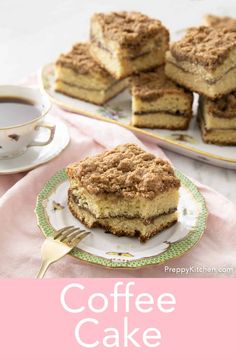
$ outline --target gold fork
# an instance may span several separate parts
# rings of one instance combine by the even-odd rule
[[[70,252],[78,243],[80,241],[86,237],[90,232],[76,228],[73,226],[68,226],[70,227],[65,227],[55,232],[55,233],[52,237],[48,237],[44,242],[41,251],[41,264],[40,269],[35,278],[43,278],[49,266],[54,262],[58,260]]]

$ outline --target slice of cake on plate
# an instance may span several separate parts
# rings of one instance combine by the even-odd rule
[[[77,43],[69,53],[61,55],[55,64],[55,90],[72,97],[97,104],[103,104],[110,99],[125,89],[128,85],[128,79],[119,80],[115,79],[90,56],[88,43]]]
[[[135,144],[124,144],[93,157],[88,157],[78,163],[74,163],[69,165],[66,170],[70,184],[68,195],[68,204],[72,214],[88,227],[90,228],[98,226],[116,235],[134,237],[139,237],[140,241],[144,241],[148,239],[152,236],[174,224],[178,218],[177,209],[179,197],[179,192],[180,182],[169,163],[143,150]]]
[[[192,108],[193,94],[189,91],[170,80],[165,74],[163,65],[152,72],[145,73],[141,73],[133,77],[131,81],[132,107],[132,125],[139,127],[171,129],[175,130],[178,129],[187,129],[192,116]]]
[[[98,13],[93,16],[91,20],[91,44],[90,49],[91,53],[96,60],[117,79],[128,76],[137,72],[148,70],[164,63],[165,59],[165,53],[168,48],[169,38],[169,31],[163,26],[159,20],[150,18],[138,12],[113,12],[111,13]]]
[[[199,116],[202,135],[204,142],[213,144],[222,145],[236,145],[236,92],[227,95],[214,101],[202,96],[200,99],[199,110]]]
[[[180,84],[191,90],[207,96],[213,99],[226,94],[236,89],[236,33],[228,31],[225,29],[218,29],[202,26],[197,28],[192,28],[188,30],[184,38],[172,44],[169,51],[166,55],[166,65],[165,70],[168,77]]]

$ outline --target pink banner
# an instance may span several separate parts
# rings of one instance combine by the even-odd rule
[[[108,353],[111,349],[115,353],[179,353],[183,354],[208,353],[235,353],[235,324],[236,310],[235,301],[236,295],[234,279],[211,280],[207,279],[124,279],[61,279],[40,281],[30,280],[1,280],[1,297],[0,308],[1,318],[0,341],[1,353],[7,354],[20,353],[28,354],[49,353],[58,354],[97,353]]]

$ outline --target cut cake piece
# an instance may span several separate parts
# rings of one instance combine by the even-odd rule
[[[118,80],[115,79],[92,58],[89,52],[89,43],[79,43],[75,45],[69,53],[61,55],[55,64],[55,90],[69,96],[100,105],[104,103],[125,89],[128,85],[128,79]]]
[[[169,40],[169,31],[163,26],[159,20],[153,19],[138,12],[113,12],[111,13],[98,13],[93,16],[91,20],[91,44],[90,49],[91,53],[96,60],[117,79],[123,78],[135,73],[148,70],[164,63],[165,59],[165,53],[168,48]]]
[[[68,194],[68,204],[72,214],[88,227],[90,228],[98,226],[116,235],[134,237],[139,237],[140,241],[145,241],[162,230],[167,228],[174,224],[178,219],[177,210],[179,195],[180,182],[169,163],[143,150],[135,144],[120,145],[113,149],[92,157],[88,157],[78,163],[74,163],[69,165],[66,170],[70,184],[70,188]]]
[[[227,31],[226,29],[218,29],[202,26],[197,28],[192,28],[188,30],[184,38],[172,44],[169,51],[166,55],[166,65],[165,70],[168,77],[189,89],[214,99],[224,95],[236,89],[236,33]]]
[[[222,145],[236,145],[236,92],[227,95],[214,101],[202,96],[200,99],[199,110],[199,116],[200,124],[201,128],[202,138],[204,142],[213,144]]]
[[[156,68],[155,72],[141,73],[133,77],[131,81],[132,107],[132,125],[138,127],[169,129],[175,130],[180,129],[187,129],[192,116],[192,107],[193,95],[191,92],[180,86],[168,78],[165,74],[163,66]]]

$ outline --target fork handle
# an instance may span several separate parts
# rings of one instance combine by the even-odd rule
[[[52,262],[45,261],[44,260],[41,264],[40,268],[37,274],[36,273],[36,278],[38,279],[42,279],[44,276],[47,270],[51,263]]]

